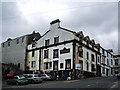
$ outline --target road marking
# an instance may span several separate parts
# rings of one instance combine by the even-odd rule
[[[63,81],[66,82],[75,82],[80,80],[66,80],[68,81]]]
[[[114,82],[114,84],[110,87],[113,88],[118,88],[118,82]]]
[[[92,85],[88,85],[86,86],[90,86]]]
[[[96,84],[90,84],[92,85],[87,85],[88,87]]]

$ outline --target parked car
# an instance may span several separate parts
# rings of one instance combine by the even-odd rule
[[[39,74],[23,74],[28,80],[29,83],[42,83],[43,82],[42,78],[37,75]]]
[[[20,84],[26,85],[27,83],[28,85],[28,80],[22,75],[17,75],[19,76],[14,76],[14,77],[7,80],[7,84],[10,84],[8,85],[13,84],[19,85]]]
[[[44,80],[53,80],[52,76],[47,74],[39,74],[39,78],[40,77]]]
[[[118,74],[117,75],[117,79],[120,79],[120,73]]]
[[[8,79],[15,77],[12,75],[14,74],[8,74],[3,78]]]

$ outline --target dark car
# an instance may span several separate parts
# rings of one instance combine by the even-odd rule
[[[120,79],[120,73],[118,74],[117,75],[117,79]]]
[[[11,85],[12,84],[16,84],[17,85],[21,84],[24,85],[28,84],[28,80],[22,75],[18,75],[20,76],[14,76],[14,77],[7,80],[7,84]]]
[[[43,82],[42,78],[37,75],[39,74],[23,74],[28,80],[29,83],[42,83]]]

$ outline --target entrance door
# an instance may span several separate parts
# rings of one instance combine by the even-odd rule
[[[58,70],[58,61],[53,61],[53,70]]]
[[[106,75],[107,77],[109,73],[109,69],[106,69]]]

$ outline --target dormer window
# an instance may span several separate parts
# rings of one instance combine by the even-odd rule
[[[54,37],[54,44],[59,43],[59,37]]]
[[[8,43],[8,46],[10,46],[10,40]]]
[[[24,41],[24,37],[22,37],[22,44]]]
[[[4,43],[3,42],[2,47],[4,47]]]
[[[19,39],[17,39],[17,45],[19,43]]]
[[[48,46],[50,43],[50,39],[46,40],[45,41],[45,46]]]
[[[32,47],[35,47],[37,43],[35,42],[37,41],[33,41],[32,43]]]

